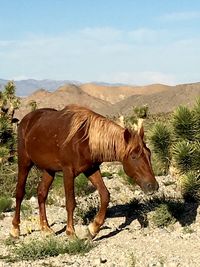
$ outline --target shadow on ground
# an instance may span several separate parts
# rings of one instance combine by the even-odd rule
[[[107,209],[107,218],[125,217],[125,222],[121,224],[118,228],[108,234],[95,239],[97,241],[114,236],[123,230],[128,226],[135,220],[139,220],[138,221],[143,229],[149,225],[148,217],[148,213],[154,210],[162,204],[167,205],[168,210],[175,219],[175,220],[179,222],[182,227],[191,225],[195,221],[197,214],[197,209],[200,203],[193,202],[189,202],[173,199],[161,199],[155,198],[142,203],[135,199],[129,203],[121,205],[117,205]]]

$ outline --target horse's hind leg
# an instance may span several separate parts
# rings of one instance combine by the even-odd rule
[[[53,232],[48,223],[46,212],[45,203],[48,195],[49,189],[53,181],[55,174],[55,172],[45,171],[44,170],[43,175],[41,181],[38,186],[38,200],[39,206],[40,222],[41,230],[47,232]]]
[[[95,237],[98,232],[99,232],[100,228],[103,224],[105,220],[105,217],[108,204],[109,204],[110,196],[109,192],[104,183],[99,169],[92,174],[89,174],[89,178],[92,183],[97,189],[100,195],[100,199],[101,203],[100,208],[92,223],[89,224],[88,228],[90,233],[92,237]],[[86,174],[88,177],[87,173]]]
[[[67,219],[67,221],[66,234],[69,236],[74,237],[75,235],[74,225],[73,214],[76,204],[75,200],[74,185],[74,176],[72,171],[71,168],[65,168],[63,169],[64,179],[64,185],[66,200]]]
[[[14,216],[12,222],[13,227],[10,233],[12,236],[16,238],[19,237],[20,233],[20,211],[21,203],[25,194],[25,186],[28,174],[33,164],[32,163],[30,159],[25,155],[21,156],[23,157],[19,156],[18,161],[18,179],[16,189],[16,207]]]

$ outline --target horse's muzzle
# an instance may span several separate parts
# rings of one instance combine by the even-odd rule
[[[146,194],[151,195],[157,191],[158,191],[159,187],[159,185],[157,181],[153,183],[148,183],[143,186],[143,190]]]

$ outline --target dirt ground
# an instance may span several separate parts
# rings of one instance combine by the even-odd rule
[[[73,256],[66,254],[35,261],[20,261],[11,263],[7,263],[4,259],[0,259],[0,267],[35,266],[53,266],[92,267],[96,266],[115,267],[149,267],[153,266],[160,267],[200,267],[200,208],[197,203],[184,203],[184,212],[181,217],[167,227],[160,228],[154,225],[151,219],[155,209],[151,204],[153,199],[145,196],[140,189],[134,189],[116,175],[111,178],[103,178],[111,194],[111,199],[105,223],[99,233],[93,241],[94,248],[84,255],[75,255]],[[20,241],[30,238],[36,239],[41,238],[41,234],[38,223],[38,213],[37,200],[33,198],[28,202],[33,208],[31,217],[22,219]],[[65,234],[64,228],[66,219],[66,211],[64,205],[64,199],[60,199],[59,205],[47,205],[47,212],[49,221],[54,231],[58,233],[57,238]],[[165,194],[166,203],[170,197],[178,201],[179,195],[174,178],[169,176],[156,177],[160,185],[160,189],[157,197],[163,197]],[[0,254],[4,256],[10,254],[9,247],[4,244],[9,236],[13,212],[7,212],[2,220],[0,220]],[[86,210],[88,205],[98,206],[98,195],[96,191],[90,195],[77,198],[77,208]],[[76,224],[76,231],[78,236],[83,237],[86,232],[87,226],[78,220]],[[28,235],[27,228],[31,223],[32,233]],[[138,199],[137,205],[132,204],[133,199]]]

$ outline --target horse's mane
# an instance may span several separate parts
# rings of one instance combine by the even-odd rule
[[[65,115],[69,114],[71,118],[70,131],[64,143],[72,141],[71,140],[79,130],[84,129],[85,131],[84,136],[78,141],[83,141],[88,138],[89,142],[89,146],[91,154],[92,159],[103,161],[111,161],[113,160],[122,161],[123,159],[130,150],[133,149],[133,145],[127,145],[124,139],[124,133],[125,129],[120,126],[107,118],[88,109],[77,105],[68,105],[63,111]]]

